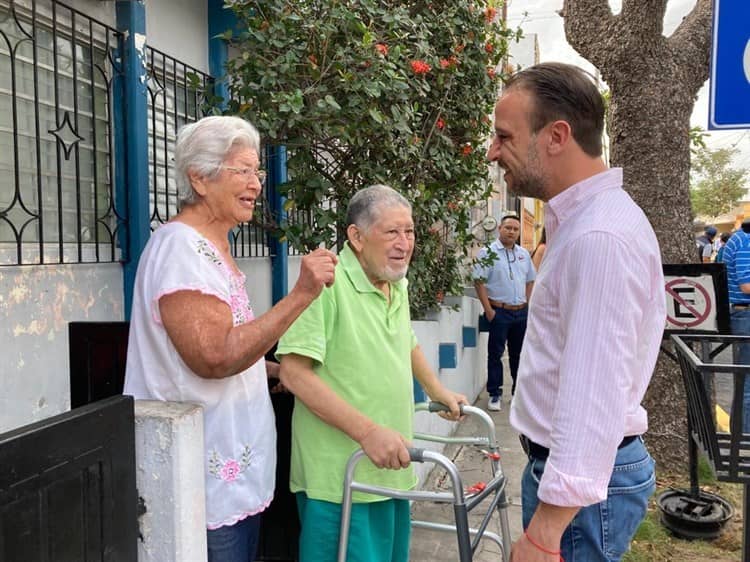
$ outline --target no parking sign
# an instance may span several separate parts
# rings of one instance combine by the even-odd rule
[[[667,317],[665,331],[665,337],[672,333],[696,332],[707,333],[729,333],[729,308],[725,266],[721,264],[664,264],[665,290]]]

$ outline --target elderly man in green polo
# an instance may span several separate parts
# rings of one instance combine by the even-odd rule
[[[356,481],[408,491],[417,484],[407,449],[412,433],[413,409],[413,374],[431,399],[446,404],[450,409],[449,419],[459,418],[459,403],[466,403],[466,398],[445,388],[438,380],[417,343],[410,321],[406,274],[414,246],[414,228],[409,201],[390,187],[378,185],[361,190],[353,196],[347,211],[347,243],[340,254],[333,286],[325,289],[281,339],[276,353],[281,359],[281,380],[296,397],[292,429],[291,490],[296,493],[301,523],[300,562],[332,562],[336,561],[345,463],[351,454],[361,447],[369,458],[358,464]],[[359,562],[399,562],[408,560],[410,526],[408,501],[355,493],[347,560]]]

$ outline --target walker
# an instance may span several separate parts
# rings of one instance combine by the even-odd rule
[[[452,503],[455,517],[455,525],[415,520],[411,523],[413,528],[429,529],[457,534],[459,562],[471,562],[481,539],[485,538],[494,542],[499,546],[503,562],[508,562],[511,542],[507,510],[509,505],[505,492],[506,480],[502,470],[494,423],[491,417],[481,409],[463,404],[460,411],[464,415],[473,415],[481,419],[486,427],[486,437],[444,437],[428,434],[414,433],[414,439],[450,444],[473,445],[482,448],[485,456],[491,464],[492,478],[486,485],[474,487],[465,495],[461,478],[454,463],[442,454],[419,448],[409,448],[411,462],[431,462],[444,468],[452,480],[452,492],[418,491],[404,491],[363,484],[353,480],[356,465],[366,455],[361,449],[353,453],[348,462],[345,471],[338,556],[338,562],[346,562],[353,492],[358,491],[398,499]],[[470,528],[468,522],[468,514],[491,495],[490,503],[478,529]],[[417,403],[414,410],[436,412],[449,410],[441,402]],[[495,510],[498,514],[501,536],[486,530]]]

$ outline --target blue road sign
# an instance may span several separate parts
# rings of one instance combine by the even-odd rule
[[[714,0],[714,9],[710,87],[709,129],[739,129],[750,128],[750,0]]]

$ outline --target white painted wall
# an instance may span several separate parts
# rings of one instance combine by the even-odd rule
[[[245,258],[236,260],[237,265],[242,272],[246,275],[246,287],[250,304],[256,317],[257,317],[269,310],[272,305],[272,279],[270,258]]]
[[[268,311],[272,305],[272,274],[270,258],[248,258],[236,260],[238,267],[246,276],[246,286],[252,308],[256,317]],[[288,256],[288,275],[287,292],[291,291],[296,284],[299,274],[301,260],[300,256]]]
[[[479,313],[482,307],[477,299],[469,297],[448,298],[448,304],[460,306],[457,311],[447,306],[441,308],[435,320],[421,321],[413,321],[412,324],[419,343],[430,365],[447,388],[465,395],[471,404],[483,389],[486,378],[486,338],[477,337],[477,347],[463,347],[463,326],[470,326],[477,328]],[[442,436],[450,435],[454,431],[455,423],[444,420],[434,413],[419,412],[415,413],[415,431]],[[453,369],[439,369],[439,343],[455,343],[457,350],[457,367]],[[426,463],[415,466],[421,483],[425,480],[434,465]],[[445,448],[442,444],[426,441],[416,441],[414,445],[440,452]]]
[[[81,12],[98,21],[111,27],[116,28],[116,17],[115,2],[96,0],[65,0],[65,4]]]
[[[4,360],[0,363],[0,433],[67,411],[70,407],[68,323],[74,321],[120,321],[124,319],[122,267],[117,263],[88,265],[0,267],[0,338]],[[256,317],[271,309],[271,267],[269,258],[238,259],[237,264],[247,277],[247,290]],[[298,277],[300,258],[293,256],[289,260],[289,287],[293,287]]]
[[[0,338],[3,358],[0,362],[0,433],[5,431],[67,411],[70,405],[68,335],[68,323],[72,321],[118,321],[123,319],[123,282],[121,265],[115,263],[91,265],[0,267]]]
[[[301,265],[301,256],[288,256],[288,291],[291,291],[295,285],[299,276]]]
[[[208,74],[208,27],[207,4],[206,0],[147,0],[145,3],[147,44],[203,72]]]

